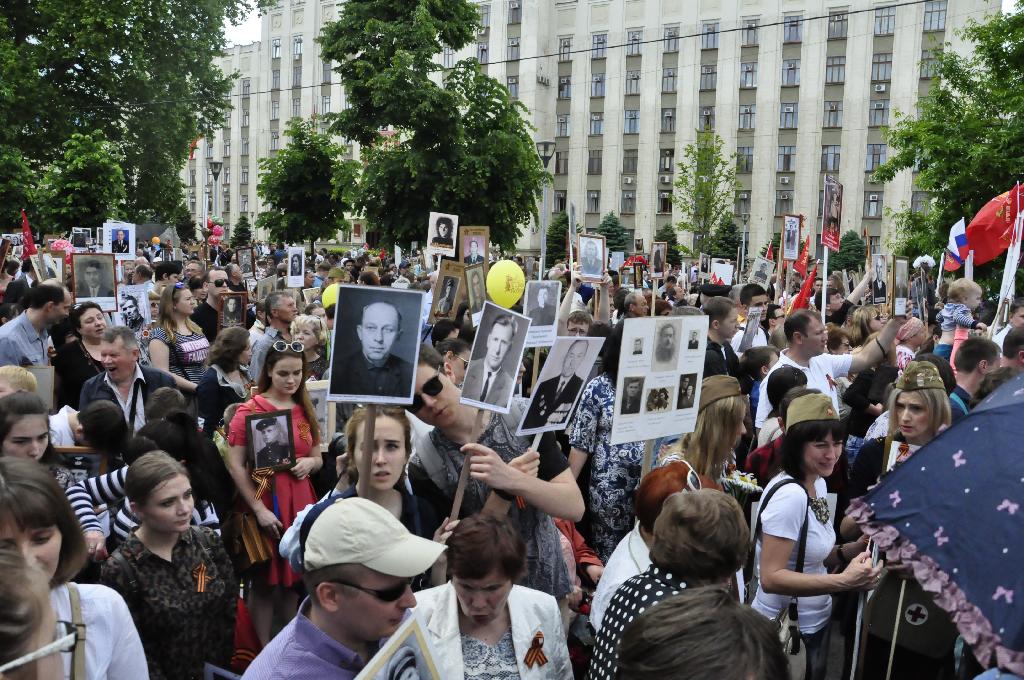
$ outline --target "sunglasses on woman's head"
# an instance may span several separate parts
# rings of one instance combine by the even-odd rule
[[[292,352],[302,353],[305,349],[303,344],[298,341],[293,341],[289,343],[281,340],[278,340],[271,346],[274,351],[282,352],[290,349]]]
[[[414,414],[420,411],[424,405],[421,394],[435,397],[440,394],[443,389],[443,384],[440,378],[440,367],[434,377],[424,383],[420,393],[414,394],[413,400],[412,404],[405,406],[406,410]]]

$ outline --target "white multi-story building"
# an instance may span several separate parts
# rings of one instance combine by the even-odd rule
[[[447,66],[462,58],[475,57],[527,107],[537,140],[554,140],[556,152],[548,168],[555,176],[548,208],[553,214],[574,207],[578,222],[593,229],[605,212],[617,212],[631,234],[649,244],[657,227],[680,220],[670,197],[684,148],[695,140],[697,128],[712,129],[723,138],[727,153],[736,153],[740,188],[734,200],[738,226],[749,232],[753,250],[781,228],[781,214],[802,213],[817,228],[825,174],[835,174],[844,188],[843,228],[867,233],[877,250],[887,230],[886,208],[927,209],[928,195],[916,190],[909,170],[884,186],[870,181],[871,171],[886,159],[885,128],[900,113],[914,115],[918,100],[930,87],[937,50],[968,51],[956,29],[1000,10],[996,0],[928,0],[908,2],[797,0],[484,0],[480,2],[481,24],[475,42],[458,52],[445,51],[437,60]],[[241,213],[258,214],[257,161],[279,146],[285,121],[292,115],[312,116],[344,105],[338,78],[320,59],[314,39],[323,23],[334,19],[341,3],[283,0],[263,18],[262,41],[230,50],[221,66],[240,73],[234,92],[231,123],[208,144],[203,140],[185,171],[191,203],[201,213],[201,190],[190,173],[202,174],[207,160],[222,160],[225,168],[218,183],[218,208],[230,225]],[[540,234],[525,228],[521,249],[539,249]]]

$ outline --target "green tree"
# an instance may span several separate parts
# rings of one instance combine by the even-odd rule
[[[667,242],[667,260],[672,266],[680,265],[682,261],[676,230],[674,226],[667,223],[658,228],[654,236],[656,242]]]
[[[830,254],[829,267],[830,271],[839,271],[843,270],[856,271],[863,269],[866,257],[866,245],[862,237],[854,230],[848,230],[842,234],[839,251],[834,254]]]
[[[433,60],[446,46],[457,51],[474,40],[479,17],[476,5],[466,0],[420,0],[398,3],[391,0],[350,0],[343,5],[339,20],[325,26],[320,41],[323,59],[335,60],[350,107],[337,115],[331,131],[361,143],[364,168],[354,192],[354,206],[387,241],[402,242],[423,239],[428,213],[434,209],[459,214],[461,223],[490,225],[492,242],[507,251],[513,248],[524,224],[537,217],[537,204],[543,183],[550,179],[539,161],[523,105],[510,97],[506,87],[480,71],[477,61],[464,59],[437,79],[440,66]],[[388,139],[379,131],[389,127],[397,132]]]
[[[34,185],[34,179],[31,171],[21,154],[16,148],[0,144],[0,227],[7,233],[21,227],[20,209],[25,209],[29,214],[31,219],[33,210],[32,197],[32,189]]]
[[[760,257],[766,257],[768,249],[769,243],[771,243],[773,259],[777,261],[779,256],[779,251],[781,240],[781,234],[777,233],[774,233],[769,242],[762,246],[760,250]]]
[[[563,211],[555,216],[549,224],[546,236],[546,260],[545,264],[549,267],[559,261],[567,261],[566,240],[569,226],[569,222],[567,213]]]
[[[627,253],[632,251],[633,244],[629,242],[629,236],[618,216],[610,212],[603,217],[596,230],[596,233],[605,237],[606,247],[607,252],[620,251]]]
[[[293,117],[287,125],[286,134],[290,139],[289,144],[275,155],[260,161],[261,176],[257,189],[258,194],[268,205],[257,219],[257,226],[268,229],[272,240],[290,243],[334,239],[338,230],[347,226],[345,215],[351,208],[348,193],[356,178],[358,162],[343,159],[344,147],[333,142],[330,137],[317,131],[315,122]]]
[[[250,223],[247,216],[243,213],[236,222],[231,232],[230,244],[232,248],[236,248],[247,245],[252,245],[253,237]]]
[[[74,133],[62,146],[63,154],[44,174],[41,184],[41,210],[48,229],[68,235],[73,227],[98,228],[119,209],[124,198],[124,176],[115,150],[101,132],[97,131],[89,135]]]
[[[677,164],[679,170],[674,185],[673,201],[680,209],[682,218],[677,224],[677,229],[689,232],[694,236],[694,245],[710,237],[727,220],[732,221],[735,192],[737,188],[735,156],[725,156],[723,139],[713,132],[698,131],[696,141],[685,147],[682,160]]]
[[[173,226],[179,242],[182,244],[191,244],[196,242],[196,224],[189,211],[186,207],[183,201],[179,201],[170,214],[166,217],[166,222]]]
[[[722,219],[718,226],[713,231],[703,250],[714,257],[725,258],[735,261],[742,242],[742,238],[739,230],[730,214]]]

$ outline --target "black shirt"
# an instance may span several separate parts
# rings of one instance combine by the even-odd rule
[[[58,349],[52,361],[56,374],[60,377],[57,399],[58,406],[65,405],[71,406],[75,411],[79,410],[79,400],[82,387],[87,380],[103,371],[102,366],[92,358],[80,341],[65,344]]]
[[[706,353],[704,365],[704,378],[716,375],[728,375],[739,379],[739,359],[729,343],[721,345],[709,338],[706,347]]]
[[[206,301],[204,301],[196,307],[191,316],[191,320],[199,326],[209,342],[213,344],[218,332],[218,312]]]
[[[831,323],[842,327],[846,322],[849,312],[855,306],[848,300],[844,300],[840,309],[833,313],[826,315],[826,323]]]

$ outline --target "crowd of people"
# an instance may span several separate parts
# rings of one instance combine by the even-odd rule
[[[933,610],[935,634],[929,654],[859,626],[856,594],[914,575],[873,552],[847,507],[884,477],[894,445],[902,463],[1024,367],[1024,298],[1013,302],[1005,331],[989,337],[995,311],[975,282],[962,278],[940,285],[911,316],[890,317],[887,306],[871,304],[872,268],[858,281],[818,280],[807,308],[790,309],[792,291],[776,280],[727,286],[705,282],[695,266],[665,264],[664,278],[623,281],[610,269],[600,282],[584,284],[578,264],[559,262],[539,275],[563,285],[554,323],[560,336],[604,338],[601,354],[562,430],[531,438],[515,435],[545,350],[525,354],[510,414],[479,410],[460,401],[476,331],[468,301],[434,324],[425,323],[438,273],[417,252],[398,262],[381,252],[309,251],[302,289],[287,288],[288,248],[260,245],[254,271],[244,274],[229,248],[172,262],[141,251],[127,283],[147,286],[152,322],[139,324],[126,308],[115,318],[58,280],[37,281],[13,262],[0,285],[0,679],[200,679],[209,664],[254,680],[357,677],[394,633],[414,616],[434,657],[435,675],[421,674],[415,653],[394,654],[382,678],[725,679],[848,678],[855,663],[862,678],[972,678],[983,670],[942,611]],[[337,285],[423,290],[424,308],[412,404],[393,408],[337,403],[325,428],[308,386],[352,365],[332,365]],[[679,403],[697,409],[694,431],[647,442],[610,443],[615,412],[638,414],[640,394],[629,381],[617,401],[619,361],[626,319],[705,315],[708,327],[702,377],[679,388]],[[253,441],[253,417],[283,411],[291,431]],[[247,295],[244,325],[222,326],[227,292]],[[53,366],[53,390],[44,394],[31,367]],[[254,282],[277,275],[276,285],[260,298]],[[780,636],[789,620],[800,654]],[[289,461],[287,466],[259,467],[265,459]],[[525,274],[537,264],[515,256]]]

